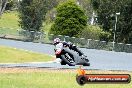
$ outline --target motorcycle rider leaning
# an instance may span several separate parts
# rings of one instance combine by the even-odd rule
[[[55,38],[53,42],[53,43],[56,47],[56,45],[62,43],[63,45],[63,47],[69,47],[69,49],[73,50],[77,52],[78,52],[79,56],[85,55],[75,46],[77,45],[72,44],[74,43],[68,42],[68,43],[64,41],[62,41],[58,38]]]

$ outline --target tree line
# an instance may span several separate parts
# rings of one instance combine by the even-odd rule
[[[111,33],[113,37],[113,33],[116,32],[116,36],[116,42],[131,43],[132,43],[132,0],[92,0],[91,2],[95,11],[97,15],[98,21],[97,19],[97,24],[101,26],[105,32],[106,31],[107,31]],[[118,15],[117,23],[117,27],[115,32],[115,27],[116,17],[115,17],[117,12],[118,13],[120,12],[120,15]]]
[[[116,35],[116,42],[131,43],[132,43],[132,1],[130,0],[22,0],[17,4],[13,4],[16,5],[20,5],[14,7],[18,7],[19,17],[21,19],[19,23],[22,28],[22,29],[32,31],[32,30],[36,31],[40,31],[42,26],[43,26],[42,23],[46,20],[45,16],[50,10],[54,15],[55,13],[55,19],[52,20],[53,24],[51,28],[50,33],[66,35],[73,37],[80,37],[98,39],[108,41],[113,41],[114,32]],[[8,0],[0,0],[0,8],[2,14],[2,6],[4,7],[7,3],[4,2]],[[116,13],[120,13],[121,14],[117,16],[118,17],[116,26],[116,30],[115,31],[116,15]],[[10,0],[10,4],[8,3],[7,7],[12,6],[13,0]],[[90,25],[91,19],[94,19],[94,24]],[[69,3],[73,2],[72,3],[72,4]],[[95,15],[92,14],[94,13]],[[53,14],[52,17],[53,19]]]

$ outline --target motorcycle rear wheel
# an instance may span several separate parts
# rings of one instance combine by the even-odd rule
[[[83,66],[90,66],[90,63],[84,63]]]

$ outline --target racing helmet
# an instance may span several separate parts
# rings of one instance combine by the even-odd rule
[[[54,45],[60,43],[60,39],[59,38],[55,38],[53,42]]]

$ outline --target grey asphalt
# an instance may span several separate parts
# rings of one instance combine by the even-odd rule
[[[84,52],[88,57],[90,61],[91,66],[85,66],[84,69],[92,69],[109,70],[123,70],[132,71],[132,53],[119,52],[109,51],[100,50],[90,49],[80,48],[80,50]],[[35,52],[44,53],[51,55],[54,55],[54,47],[53,45],[37,43],[27,42],[18,41],[10,40],[0,39],[0,45],[8,46],[16,48],[23,49]],[[63,66],[58,63],[21,63],[17,64],[13,63],[15,64],[11,63],[13,64],[0,64],[0,67],[33,67],[50,68],[78,68],[78,66]]]

